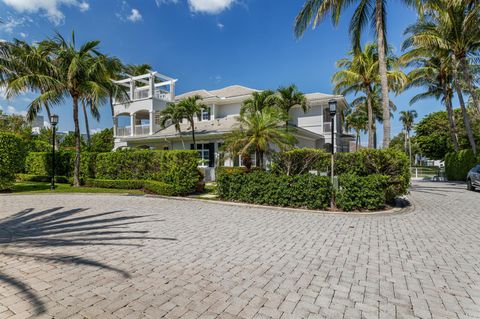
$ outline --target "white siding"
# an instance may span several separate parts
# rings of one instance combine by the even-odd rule
[[[310,110],[305,113],[299,108],[295,108],[291,113],[291,118],[292,124],[297,125],[297,126],[313,132],[319,134],[323,133],[323,106],[313,106]]]
[[[216,109],[217,117],[220,118],[225,117],[238,116],[240,113],[241,104],[240,103],[236,103],[234,104],[216,105]]]

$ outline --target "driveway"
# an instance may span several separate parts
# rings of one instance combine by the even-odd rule
[[[223,205],[205,202],[116,195],[0,195],[0,318],[44,317],[49,318],[349,318],[480,318],[480,192],[467,192],[461,184],[416,182],[412,191],[413,211],[407,214],[367,216],[337,215]]]

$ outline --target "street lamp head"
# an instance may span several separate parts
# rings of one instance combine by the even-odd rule
[[[50,116],[50,120],[51,126],[52,124],[54,126],[58,124],[59,119],[58,115],[54,114]]]
[[[335,115],[337,111],[337,101],[333,99],[328,102],[329,106],[329,111],[331,116],[335,116]]]

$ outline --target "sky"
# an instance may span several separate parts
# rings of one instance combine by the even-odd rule
[[[296,39],[293,33],[294,19],[304,4],[304,0],[0,0],[0,39],[7,40],[18,38],[32,43],[50,37],[57,31],[68,38],[74,29],[77,43],[92,40],[101,40],[100,48],[103,53],[119,57],[124,63],[151,64],[154,70],[178,79],[176,90],[177,94],[198,89],[214,89],[236,84],[258,89],[275,89],[282,85],[296,84],[303,93],[315,92],[332,93],[332,76],[336,70],[335,62],[347,55],[350,47],[348,28],[352,8],[346,11],[338,26],[334,27],[329,19],[314,30],[309,29],[301,39]],[[396,54],[401,54],[401,45],[405,28],[415,21],[415,11],[402,5],[400,0],[389,0],[387,10],[388,39]],[[399,109],[392,120],[392,134],[402,131],[398,111],[416,108],[420,118],[443,107],[436,100],[425,100],[410,107],[409,100],[418,91],[410,90],[398,96],[390,95]],[[6,113],[24,113],[35,92],[7,100],[0,93],[0,107]],[[60,116],[59,130],[73,130],[73,121],[70,100],[54,107],[54,112]],[[109,107],[105,105],[101,110],[101,118],[99,122],[90,119],[90,127],[94,130],[111,127],[112,123]],[[364,35],[363,42],[375,40],[372,31]],[[383,130],[379,127],[379,142]],[[353,96],[347,96],[349,102]],[[80,121],[83,129],[83,117]]]

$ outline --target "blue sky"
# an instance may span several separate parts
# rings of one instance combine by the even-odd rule
[[[0,39],[22,38],[30,42],[44,39],[57,31],[67,36],[75,29],[77,42],[96,39],[101,40],[101,51],[117,56],[127,63],[149,63],[159,72],[178,78],[177,93],[203,88],[212,89],[234,84],[239,84],[258,89],[274,89],[281,85],[295,84],[305,93],[315,92],[332,93],[331,77],[335,70],[335,61],[345,56],[349,49],[348,25],[351,14],[351,10],[344,15],[339,26],[333,27],[329,19],[314,30],[309,30],[302,39],[295,39],[292,31],[294,19],[305,0],[44,0],[0,0],[0,17],[4,22],[0,27]],[[415,21],[415,12],[393,0],[388,2],[388,34],[390,43],[399,55],[405,27]],[[24,112],[33,94],[28,94],[10,101],[0,98],[0,106],[7,112]],[[55,106],[55,111],[60,117],[60,130],[69,130],[73,128],[71,105],[68,100],[64,105]],[[415,105],[420,117],[443,107],[432,99]],[[100,122],[91,121],[91,128],[103,128],[112,126],[109,109],[106,105],[102,110]],[[409,91],[397,97],[391,96],[400,110],[411,109],[408,102],[415,91]],[[402,130],[396,113],[392,122],[393,134]],[[365,35],[365,41],[371,41],[374,35],[370,33]]]

